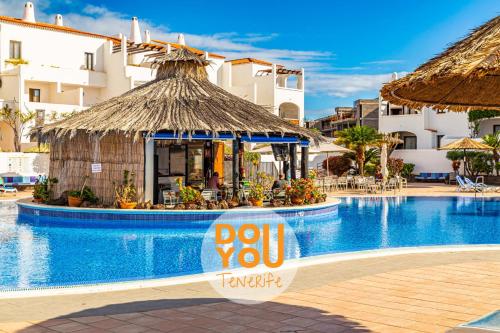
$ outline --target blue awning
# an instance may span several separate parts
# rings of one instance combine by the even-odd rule
[[[241,142],[260,143],[296,143],[302,146],[308,146],[310,141],[302,139],[296,136],[267,135],[252,135],[250,136],[245,134],[241,136]],[[228,133],[222,133],[215,137],[210,134],[201,134],[192,134],[190,137],[187,133],[182,135],[182,139],[187,140],[232,140],[236,138],[236,136],[232,134]],[[157,133],[150,135],[151,138],[159,140],[179,140],[179,134],[171,133]]]

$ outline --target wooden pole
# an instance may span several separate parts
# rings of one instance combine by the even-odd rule
[[[304,146],[302,147],[301,148],[301,178],[305,178],[304,179],[308,178],[308,159],[309,147],[305,146]]]
[[[233,197],[238,197],[239,184],[240,180],[239,171],[239,156],[240,140],[241,139],[237,138],[233,140],[232,145],[232,169],[233,193]]]
[[[297,159],[297,146],[295,143],[291,143],[289,144],[290,156],[290,167],[291,179],[296,179],[296,175]]]

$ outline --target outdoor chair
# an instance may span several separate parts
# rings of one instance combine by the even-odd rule
[[[385,186],[386,190],[396,190],[396,189],[398,186],[398,182],[396,178],[390,178],[387,182]]]
[[[0,192],[5,193],[12,193],[16,194],[18,192],[17,188],[10,186],[5,185],[4,181],[2,177],[0,177]]]
[[[338,189],[337,180],[332,177],[325,177],[324,180],[323,184],[323,188],[325,192],[330,192],[333,190],[337,191]]]
[[[348,184],[348,182],[347,177],[340,177],[339,179],[338,177],[337,184],[338,188],[347,190]]]
[[[204,189],[201,193],[201,195],[204,199],[205,200],[213,201],[217,201],[217,196],[219,191],[214,189]]]
[[[363,177],[358,177],[354,179],[355,182],[354,187],[360,190],[366,190],[366,179]]]
[[[273,199],[278,200],[276,199],[284,200],[286,197],[286,190],[276,189],[272,191]]]
[[[164,205],[168,205],[172,206],[178,203],[178,198],[175,191],[171,190],[163,190],[162,192]]]
[[[325,190],[325,178],[317,178],[315,179],[314,180],[314,186],[320,189],[324,192]]]
[[[396,177],[399,187],[400,188],[402,189],[403,187],[406,188],[408,187],[408,182],[406,178],[400,176],[396,176]]]

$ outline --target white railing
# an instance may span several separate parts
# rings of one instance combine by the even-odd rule
[[[59,82],[63,84],[70,84],[86,86],[102,87],[106,87],[107,79],[106,73],[102,72],[79,69],[63,68],[47,66],[25,65],[19,67],[25,80],[48,82]]]

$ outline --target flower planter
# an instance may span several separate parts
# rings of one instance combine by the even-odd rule
[[[261,207],[263,206],[263,201],[261,198],[260,200],[256,199],[250,199],[250,201],[252,205],[252,206]]]
[[[292,197],[291,200],[292,204],[297,205],[302,205],[304,202],[304,198],[302,197]]]
[[[137,202],[126,202],[120,201],[119,204],[120,208],[123,209],[135,209],[137,205]]]
[[[80,207],[83,202],[83,199],[79,197],[68,196],[68,203],[69,207]]]

